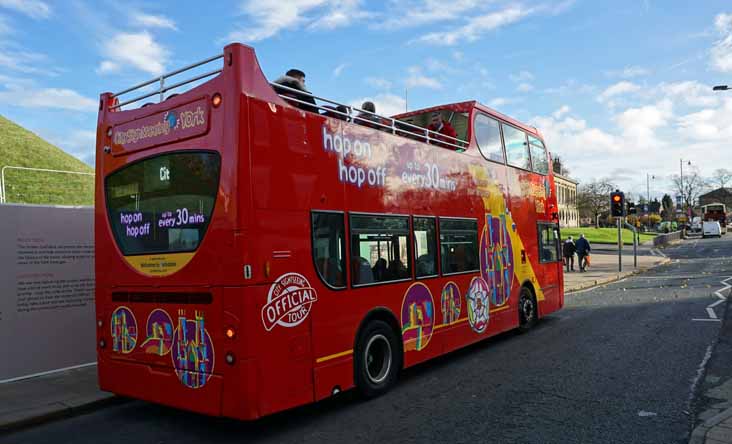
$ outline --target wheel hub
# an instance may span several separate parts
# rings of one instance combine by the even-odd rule
[[[373,384],[378,384],[384,381],[389,373],[392,359],[391,345],[387,338],[381,334],[377,334],[370,338],[365,348],[364,355],[366,366],[366,372],[369,379]]]

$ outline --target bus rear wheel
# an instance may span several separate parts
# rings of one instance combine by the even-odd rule
[[[518,308],[519,314],[519,331],[523,333],[529,331],[536,325],[538,318],[538,313],[536,301],[532,292],[528,287],[522,287],[520,292]]]
[[[367,398],[373,398],[386,392],[395,384],[402,365],[401,349],[397,335],[391,327],[386,322],[379,320],[370,321],[362,331],[358,339],[354,356],[354,363],[355,383],[360,393]]]

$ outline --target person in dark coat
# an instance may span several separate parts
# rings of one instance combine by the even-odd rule
[[[277,94],[282,95],[285,100],[293,106],[306,111],[317,113],[318,111],[315,100],[310,94],[305,87],[305,73],[297,69],[289,69],[286,74],[275,81],[274,88]],[[290,89],[280,88],[276,85],[281,85]],[[302,91],[304,93],[300,93],[292,90]],[[288,100],[287,97],[289,97],[296,100]]]
[[[563,255],[565,259],[566,269],[567,272],[574,271],[574,255],[576,251],[576,247],[574,241],[570,235],[563,245]]]
[[[580,234],[580,238],[576,241],[576,250],[580,272],[584,272],[586,267],[586,263],[585,262],[588,255],[590,254],[591,248],[589,241],[584,237],[584,234]]]

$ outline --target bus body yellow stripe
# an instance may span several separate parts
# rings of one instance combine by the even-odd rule
[[[334,359],[351,354],[352,354],[353,350],[351,349],[345,351],[330,355],[329,355],[322,357],[316,359],[316,363],[321,363],[330,360]]]

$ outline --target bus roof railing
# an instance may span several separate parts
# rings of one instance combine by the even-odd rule
[[[291,92],[301,96],[305,96],[337,106],[342,106],[349,110],[356,110],[359,114],[344,113],[336,109],[304,101],[294,97],[279,93],[277,94],[287,101],[304,105],[333,114],[339,115],[355,123],[362,122],[390,132],[396,135],[410,135],[423,139],[427,143],[434,142],[460,150],[464,150],[469,145],[467,141],[446,135],[403,121],[384,116],[356,107],[347,105],[322,97],[316,96],[309,92],[270,82],[274,88]],[[172,77],[190,70],[223,58],[224,54],[219,54],[175,70],[123,90],[113,94],[111,98],[117,98],[156,83],[158,84],[157,90],[131,98],[113,105],[110,109],[119,109],[123,106],[131,104],[152,96],[159,95],[159,103],[164,101],[166,92],[222,72],[222,67],[167,86],[165,81]]]
[[[159,95],[159,102],[164,101],[166,92],[208,77],[221,73],[222,69],[216,69],[170,85],[165,84],[165,80],[187,71],[223,58],[224,54],[219,54],[167,73],[160,76],[113,94],[112,97],[115,98],[132,92],[153,84],[158,83],[158,89],[149,93],[141,95],[114,105],[111,109],[118,109],[126,105],[131,104],[152,96]]]
[[[408,134],[425,139],[426,144],[433,141],[442,145],[447,145],[458,150],[464,150],[468,147],[468,142],[464,140],[442,134],[438,132],[403,121],[384,116],[353,106],[347,105],[322,97],[314,95],[312,93],[273,82],[269,84],[276,89],[285,90],[296,94],[300,96],[305,96],[338,106],[342,106],[349,110],[359,111],[356,115],[345,113],[336,109],[312,103],[284,94],[278,94],[280,97],[289,102],[293,102],[334,114],[342,116],[356,123],[361,122],[376,126],[389,131],[393,134],[398,135],[404,135]],[[360,115],[366,115],[372,118],[365,118]],[[412,129],[417,131],[410,131]]]

